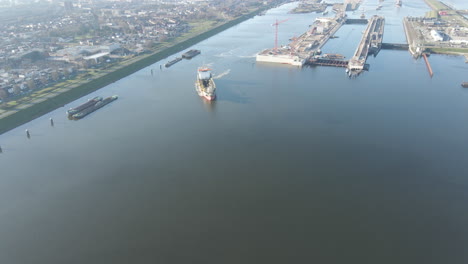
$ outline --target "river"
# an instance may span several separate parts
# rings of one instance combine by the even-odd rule
[[[348,79],[343,69],[326,67],[303,68],[255,63],[255,53],[274,44],[274,20],[290,19],[279,26],[279,43],[286,44],[291,37],[305,32],[318,14],[287,14],[295,3],[282,6],[235,26],[192,47],[202,50],[202,54],[188,61],[184,60],[167,69],[158,67],[176,55],[154,64],[57,110],[1,135],[0,178],[0,263],[16,264],[93,263],[257,263],[444,263],[459,264],[468,263],[468,90],[461,88],[459,83],[466,80],[468,66],[462,57],[434,55],[429,57],[435,76],[430,79],[423,60],[414,60],[407,51],[382,50],[375,58],[369,58],[370,70],[355,79]],[[367,0],[362,7],[367,16],[378,14],[386,16],[385,42],[404,43],[405,38],[401,21],[404,16],[420,16],[430,9],[421,1],[405,1],[401,8],[396,8],[393,1],[384,1],[381,11],[375,11],[378,1]],[[364,29],[363,25],[345,25],[323,48],[324,52],[336,52],[351,57]],[[210,104],[197,97],[194,86],[197,66],[211,66],[216,76],[218,100]],[[67,120],[65,110],[95,96],[108,96],[119,94],[118,100],[79,121]],[[25,129],[31,131],[31,139],[26,138]],[[50,126],[49,117],[55,119],[54,127]],[[348,15],[359,18],[360,11]]]

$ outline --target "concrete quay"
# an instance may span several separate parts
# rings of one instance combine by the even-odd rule
[[[412,55],[413,57],[417,58],[421,55],[423,50],[420,47],[421,44],[419,44],[423,41],[420,37],[420,35],[422,35],[417,33],[415,27],[410,23],[412,23],[410,19],[406,17],[406,18],[403,19],[403,24],[408,45],[408,50]]]
[[[338,12],[334,18],[325,17],[316,19],[314,23],[310,27],[310,29],[297,38],[292,38],[290,44],[279,48],[275,51],[274,49],[267,49],[257,54],[256,59],[257,62],[264,62],[288,64],[301,67],[306,63],[309,58],[316,54],[320,53],[320,50],[326,43],[341,27],[346,21],[346,16],[344,12]]]
[[[317,18],[307,31],[300,36],[292,38],[289,44],[277,49],[266,49],[256,55],[256,62],[263,62],[287,64],[301,67],[305,64],[314,65],[349,67],[348,62],[316,56],[321,53],[321,49],[334,34],[345,24],[364,24],[368,23],[368,19],[347,19],[345,11],[348,8],[356,8],[360,4],[361,0],[345,0],[344,4],[340,4],[340,8],[334,10],[336,13],[335,17],[321,17]],[[369,40],[373,46],[371,50],[375,55],[380,50],[383,32],[383,18],[379,20],[372,21],[372,34]]]
[[[354,55],[350,60],[348,64],[348,72],[350,76],[359,74],[364,70],[366,61],[369,54],[373,54],[376,55],[380,50],[382,43],[384,28],[385,21],[384,17],[378,16],[373,16],[370,20],[356,51]]]
[[[298,40],[292,43],[293,48],[297,50],[301,57],[308,58],[319,51],[335,33],[339,30],[346,20],[344,13],[339,13],[333,18],[317,18],[309,31],[300,36]]]

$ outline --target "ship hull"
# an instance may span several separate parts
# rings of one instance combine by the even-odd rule
[[[182,55],[182,58],[186,59],[190,59],[200,54],[201,53],[200,50],[191,50],[187,52]]]
[[[216,86],[213,79],[211,74],[211,70],[207,68],[202,67],[198,69],[197,79],[195,83],[195,87],[197,92],[199,96],[209,101],[212,101],[216,99]]]
[[[195,84],[197,93],[199,96],[209,101],[212,101],[216,99],[216,95],[214,91],[214,89],[212,93],[211,93],[204,91],[208,88],[203,89],[202,85],[198,80]]]
[[[92,106],[85,109],[72,116],[75,119],[79,119],[83,118],[93,112],[116,100],[117,100],[118,96],[114,95],[115,96],[108,97],[103,100],[98,102]]]
[[[178,57],[173,60],[166,63],[165,66],[166,68],[170,67],[176,63],[182,60],[183,59]]]
[[[103,100],[103,98],[101,97],[96,97],[92,99],[91,99],[85,103],[74,108],[70,108],[67,112],[68,115],[71,116],[80,112],[90,107],[95,105],[97,103]]]
[[[302,67],[304,65],[305,61],[305,60],[297,56],[283,55],[265,54],[265,52],[262,53],[264,54],[257,54],[256,57],[256,61],[259,62],[277,63],[284,64],[290,64],[290,65]]]
[[[202,97],[207,100],[210,101],[214,101],[216,99],[216,95],[209,96],[207,95],[203,95],[200,97]]]

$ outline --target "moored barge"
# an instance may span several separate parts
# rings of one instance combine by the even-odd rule
[[[98,96],[91,99],[90,99],[86,102],[74,108],[69,108],[71,109],[67,110],[67,114],[71,116],[78,113],[79,112],[84,110],[85,109],[94,105],[98,102],[103,100],[103,98]]]
[[[182,60],[182,58],[178,57],[174,58],[176,59],[170,61],[165,64],[166,69],[167,68],[178,62]]]
[[[117,99],[118,99],[118,96],[117,95],[113,95],[113,96],[108,97],[85,109],[71,116],[76,119],[80,119],[97,110],[112,102]]]
[[[194,49],[190,50],[186,52],[182,55],[182,58],[186,59],[190,59],[200,54],[202,52],[199,50]]]

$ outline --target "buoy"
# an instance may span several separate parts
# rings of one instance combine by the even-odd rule
[[[151,69],[151,74],[153,77],[153,69]]]
[[[26,134],[29,139],[30,137],[30,131],[29,133],[28,129],[24,130],[26,131]]]
[[[2,153],[3,152],[1,146],[0,147],[0,153]]]
[[[50,125],[53,126],[54,126],[54,122],[52,118],[50,118]]]

